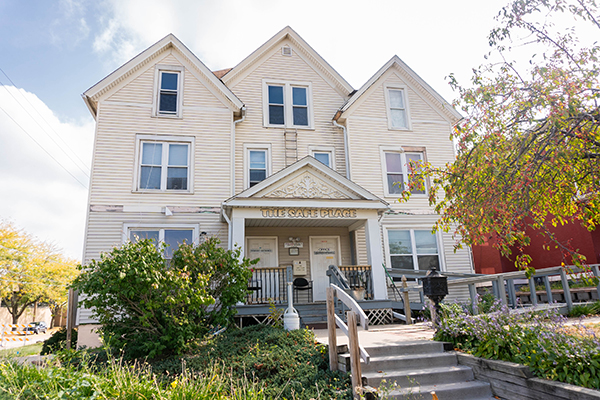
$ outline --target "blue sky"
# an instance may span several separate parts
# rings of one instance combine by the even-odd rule
[[[433,0],[427,1],[401,0],[345,1],[219,0],[95,0],[0,0],[0,68],[13,80],[15,88],[0,71],[0,130],[0,219],[8,220],[44,240],[54,243],[74,258],[81,258],[94,128],[93,120],[81,98],[83,92],[135,55],[169,33],[175,33],[212,71],[234,66],[286,25],[290,25],[343,76],[357,89],[396,53],[404,61],[448,101],[455,99],[444,77],[453,72],[464,82],[468,80],[471,69],[484,62],[483,55],[488,51],[487,34],[496,23],[493,18],[507,1],[501,0]]]

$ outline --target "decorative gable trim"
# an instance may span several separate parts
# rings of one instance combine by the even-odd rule
[[[349,200],[353,198],[348,195],[328,184],[311,173],[306,170],[297,177],[291,181],[264,195],[263,197],[276,198],[295,198],[312,199],[316,198],[323,199],[345,199]]]
[[[238,113],[244,105],[242,101],[220,80],[180,41],[172,33],[165,37],[120,67],[86,91],[82,96],[94,116],[96,115],[98,100],[104,95],[114,89],[166,51],[173,49],[177,50],[178,55],[190,65],[196,73],[199,73],[209,85],[209,90],[220,93],[220,97],[231,110]]]
[[[292,44],[293,52],[297,55],[301,55],[303,59],[312,65],[319,74],[320,74],[329,82],[345,97],[354,90],[350,84],[306,42],[291,27],[287,26],[275,35],[247,57],[221,78],[224,83],[231,86],[243,79],[251,70],[257,67],[257,63],[266,55],[275,52],[280,53],[281,42],[287,39]]]
[[[449,103],[445,100],[428,84],[406,64],[397,56],[395,55],[362,86],[348,101],[338,112],[334,118],[336,120],[347,118],[353,112],[363,99],[363,95],[367,92],[385,75],[387,71],[393,68],[398,71],[405,81],[415,88],[422,88],[417,92],[421,93],[425,100],[438,109],[442,111],[443,115],[450,120],[452,124],[455,124],[463,118],[461,114]]]

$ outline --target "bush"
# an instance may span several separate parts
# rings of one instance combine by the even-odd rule
[[[254,263],[245,258],[240,261],[240,249],[228,250],[219,247],[219,239],[209,238],[198,246],[182,244],[174,253],[171,262],[166,262],[164,257],[165,245],[158,248],[152,240],[143,240],[136,243],[128,243],[101,256],[100,261],[92,261],[75,281],[73,287],[85,295],[81,301],[84,306],[91,309],[102,326],[100,332],[104,341],[113,351],[122,352],[126,358],[146,357],[150,359],[168,354],[182,354],[203,338],[213,325],[227,326],[231,321],[236,310],[229,308],[247,295],[247,283],[251,274],[249,267]]]
[[[600,301],[596,301],[595,303],[591,303],[574,305],[572,309],[569,312],[568,316],[577,318],[582,316],[591,315],[595,315],[600,314]]]
[[[458,348],[469,352],[478,357],[508,361],[528,365],[536,376],[600,390],[600,376],[597,372],[600,368],[600,341],[592,335],[571,335],[564,325],[564,318],[550,312],[542,313],[525,312],[521,313],[511,313],[504,307],[488,314],[473,316],[462,312],[456,313],[450,312],[441,322],[435,336],[436,340],[451,342]]]
[[[40,353],[41,355],[52,354],[64,349],[65,349],[66,345],[67,337],[67,330],[64,328],[62,328],[52,334],[52,336],[45,340]],[[73,328],[71,336],[71,348],[75,348],[77,341],[77,330]]]
[[[235,379],[249,378],[260,382],[267,398],[308,399],[344,399],[352,397],[349,377],[345,373],[329,371],[327,347],[316,343],[312,332],[308,330],[286,331],[282,329],[261,325],[256,325],[241,329],[229,330],[204,345],[194,356],[167,359],[153,364],[153,372],[163,376],[175,376],[184,372],[184,365],[191,373],[210,370],[215,360],[222,363],[223,368],[231,373]]]

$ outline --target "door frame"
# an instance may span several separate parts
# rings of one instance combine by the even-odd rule
[[[338,267],[341,263],[342,258],[341,251],[341,237],[338,235],[329,235],[327,236],[309,236],[309,249],[310,253],[309,260],[310,258],[311,275],[311,279],[313,282],[313,289],[314,287],[314,276],[315,278],[314,269],[313,254],[312,239],[337,239],[337,249],[338,259],[337,261]],[[313,292],[313,299],[315,295]]]
[[[249,242],[248,244],[249,239],[275,239],[275,257],[277,265],[272,266],[267,268],[279,267],[278,246],[278,236],[246,236],[245,241],[245,252],[250,251]],[[249,258],[249,255],[244,254],[244,256]]]

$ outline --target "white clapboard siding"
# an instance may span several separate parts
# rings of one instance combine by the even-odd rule
[[[332,119],[336,112],[347,99],[341,95],[318,73],[294,51],[291,57],[282,55],[279,46],[264,61],[241,81],[231,88],[247,107],[247,116],[245,121],[236,126],[236,192],[243,190],[244,174],[243,168],[244,162],[243,145],[255,143],[270,143],[272,147],[272,173],[279,171],[285,167],[284,141],[283,128],[263,128],[262,78],[285,81],[298,82],[310,82],[312,86],[312,108],[314,123],[314,130],[306,129],[298,129],[298,158],[308,155],[308,146],[334,146],[336,155],[336,170],[345,175],[345,165],[344,140],[342,130],[333,126]]]

